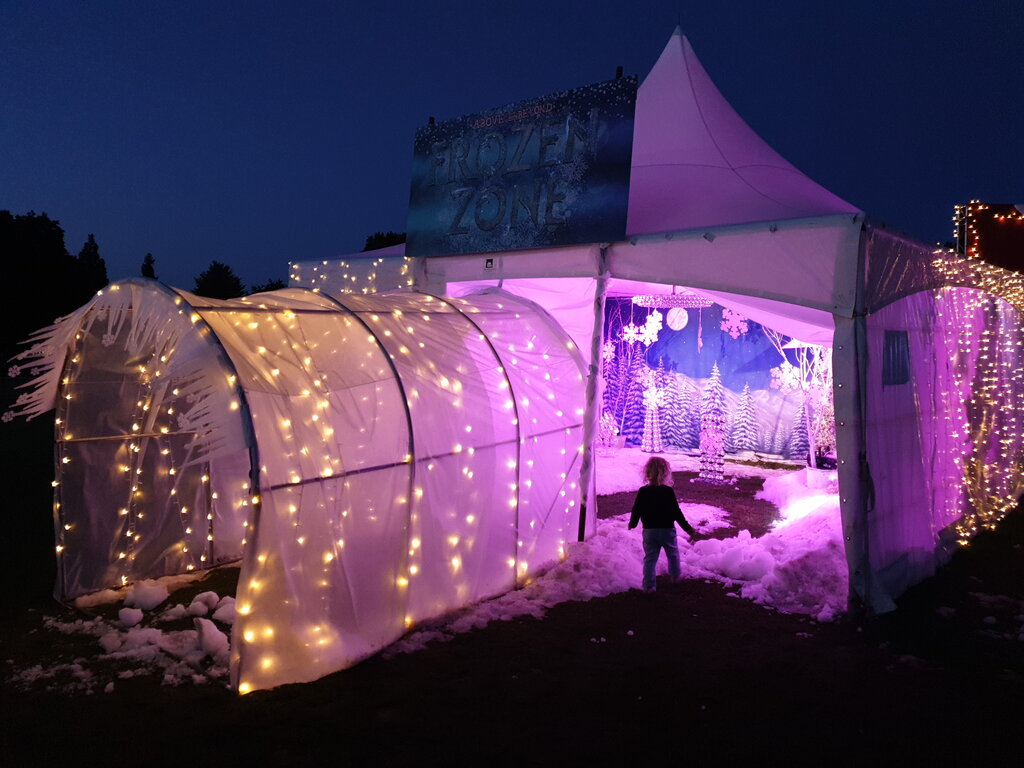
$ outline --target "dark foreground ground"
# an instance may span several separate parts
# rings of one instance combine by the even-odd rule
[[[655,595],[635,591],[554,607],[543,620],[527,618],[501,622],[414,654],[374,659],[319,681],[239,697],[215,684],[170,688],[149,677],[119,681],[114,692],[87,696],[16,690],[8,681],[2,686],[0,762],[8,766],[37,765],[434,765],[632,764],[639,758],[665,759],[674,763],[730,765],[740,760],[840,765],[1020,765],[1024,643],[1018,639],[1024,617],[1024,578],[1021,567],[1024,515],[1019,509],[996,532],[983,534],[934,578],[905,596],[898,612],[861,627],[843,621],[825,625],[764,609],[701,580],[661,585]],[[42,601],[32,607],[7,606],[0,645],[3,673],[35,663],[54,664],[62,654],[74,656],[40,628],[42,611],[55,615],[60,606]],[[602,515],[621,510],[629,496],[603,497]]]

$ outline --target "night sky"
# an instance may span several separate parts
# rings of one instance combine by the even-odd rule
[[[76,254],[89,233],[95,234],[112,280],[137,275],[145,252],[153,252],[160,279],[187,289],[213,259],[229,263],[247,284],[287,278],[287,261],[321,259],[356,251],[374,230],[404,230],[414,132],[430,115],[442,120],[614,77],[616,66],[644,78],[678,22],[723,95],[763,139],[814,180],[888,225],[930,243],[951,239],[953,205],[971,200],[1024,203],[1024,4],[1018,0],[867,2],[680,2],[544,0],[540,2],[184,2],[0,0],[0,210],[45,212],[64,226],[68,249]]]

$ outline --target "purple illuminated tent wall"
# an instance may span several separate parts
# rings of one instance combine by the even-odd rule
[[[1020,315],[1024,293],[1019,278],[978,261],[957,258],[874,227],[861,212],[802,174],[760,139],[733,110],[706,74],[687,40],[677,28],[637,95],[627,241],[554,249],[410,260],[401,246],[331,261],[291,263],[290,283],[337,293],[410,288],[458,296],[492,284],[538,303],[554,316],[589,359],[583,483],[592,499],[593,445],[599,413],[599,354],[605,297],[668,292],[681,285],[796,339],[833,346],[834,391],[841,508],[853,607],[883,613],[908,586],[930,575],[956,542],[966,542],[979,528],[992,526],[1020,498],[1024,442],[1016,415],[1024,404],[1024,367]],[[581,536],[594,529],[593,504],[580,521]]]

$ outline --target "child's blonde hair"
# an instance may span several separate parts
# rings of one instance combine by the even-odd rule
[[[644,464],[643,473],[644,478],[649,485],[672,485],[672,476],[670,466],[666,459],[659,456],[653,456]]]

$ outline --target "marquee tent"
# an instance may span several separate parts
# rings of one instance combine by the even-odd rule
[[[1024,441],[1014,412],[1023,403],[1020,316],[1022,291],[1017,277],[976,260],[964,260],[877,227],[859,210],[809,179],[764,143],[732,109],[704,71],[687,39],[677,29],[637,94],[626,241],[552,249],[413,259],[399,246],[331,261],[292,263],[290,282],[336,294],[409,286],[454,295],[494,284],[544,305],[579,345],[589,366],[583,485],[589,487],[601,382],[598,367],[604,301],[607,296],[668,293],[683,287],[804,342],[831,346],[841,508],[850,579],[852,608],[886,612],[906,587],[931,574],[955,541],[966,541],[979,527],[994,524],[1021,496]]]
[[[46,371],[19,405],[26,416],[57,407],[55,520],[58,544],[57,598],[65,599],[142,579],[187,572],[242,558],[232,648],[232,680],[240,692],[313,679],[352,664],[396,639],[415,622],[512,589],[564,555],[566,543],[577,538],[584,381],[582,364],[575,346],[541,308],[500,290],[449,300],[413,292],[337,298],[295,287],[229,301],[210,300],[144,280],[126,280],[110,285],[90,303],[40,335],[33,356]]]

